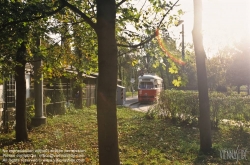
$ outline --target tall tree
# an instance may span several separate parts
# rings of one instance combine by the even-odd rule
[[[45,4],[40,2],[28,1],[23,2],[18,0],[19,1],[6,1],[0,2],[0,16],[1,14],[0,23],[0,50],[1,60],[7,64],[1,64],[1,68],[5,75],[8,74],[15,74],[16,84],[16,141],[27,141],[28,139],[27,125],[26,108],[26,94],[25,71],[25,67],[26,61],[32,60],[33,56],[30,50],[32,37],[32,33],[38,29],[42,28],[40,24],[34,21],[39,19],[44,18],[61,10],[53,11],[49,14],[47,11],[54,7],[52,3],[47,3]],[[10,70],[14,70],[14,72]]]
[[[25,18],[15,18],[18,20],[9,20],[0,26],[0,30],[8,26],[22,22],[28,22],[48,16],[59,11],[66,6],[73,11],[69,14],[77,14],[96,32],[98,43],[98,64],[99,70],[97,98],[97,111],[98,131],[99,153],[99,163],[102,165],[115,165],[120,164],[119,156],[118,143],[117,121],[116,112],[116,97],[117,75],[117,50],[116,35],[118,34],[116,30],[116,21],[119,20],[120,27],[125,26],[125,20],[136,24],[136,29],[140,29],[145,32],[153,34],[139,44],[132,46],[133,48],[141,45],[155,37],[155,28],[164,25],[163,21],[167,14],[169,13],[179,0],[174,4],[163,1],[150,1],[153,5],[151,10],[154,15],[154,19],[150,19],[147,22],[146,18],[153,17],[147,15],[151,12],[146,11],[140,19],[141,11],[137,11],[136,7],[133,7],[132,3],[125,0],[120,0],[117,4],[115,0],[77,1],[61,0],[56,3],[51,1],[50,5],[45,5],[44,13],[40,11],[40,6],[36,2],[32,3],[33,7],[30,13],[24,13]],[[118,8],[122,16],[117,19],[116,14]],[[130,40],[131,42],[135,42],[137,40]],[[166,5],[168,9],[165,13]],[[47,11],[49,10],[53,9],[53,11]],[[144,20],[141,23],[140,20]]]
[[[224,49],[219,50],[217,54],[211,58],[210,57],[207,61],[207,69],[208,83],[208,87],[210,90],[214,90],[223,91],[223,89],[226,90],[226,86],[230,85],[229,84],[227,81],[226,77],[228,70],[229,67],[232,63],[234,61],[232,57],[235,51],[231,48],[227,46],[228,47],[222,48]]]
[[[117,8],[115,0],[97,0],[96,2],[97,14],[96,18],[97,22],[93,22],[91,18],[86,15],[77,8],[71,4],[64,0],[62,2],[74,12],[80,15],[95,31],[97,35],[98,45],[98,66],[99,72],[98,79],[97,102],[97,111],[98,133],[99,160],[99,164],[104,165],[115,165],[120,164],[118,146],[117,118],[116,113],[116,97],[117,75],[117,49],[115,28],[116,22],[116,8]]]
[[[118,3],[114,0],[97,0],[96,3],[97,15],[94,20],[94,18],[89,17],[84,13],[73,5],[64,0],[61,1],[74,12],[80,15],[95,31],[97,35],[98,45],[98,64],[99,74],[98,79],[97,102],[97,116],[98,126],[99,160],[100,165],[116,165],[120,164],[119,156],[118,143],[117,121],[116,110],[116,97],[117,75],[117,53],[116,32],[116,13],[117,9],[126,1],[122,0]],[[127,20],[132,19],[132,21],[138,22],[140,14],[136,16],[125,7],[123,11],[123,15]],[[172,3],[168,5],[169,9],[162,17],[160,22],[157,27],[159,27],[162,23],[164,18],[178,1],[173,5]],[[147,39],[146,40],[147,42],[152,39],[155,35],[155,30],[152,26],[150,30],[149,26],[146,31],[154,34]],[[154,6],[158,11],[163,5],[165,9],[166,4],[158,2],[154,3],[160,6]],[[130,3],[128,3],[130,10],[136,11]],[[142,44],[135,45],[134,47],[141,45],[146,42],[142,42]],[[119,19],[122,25],[122,19]],[[143,26],[137,26],[137,28]]]
[[[240,93],[240,86],[245,85],[249,85],[250,83],[250,76],[249,72],[250,68],[250,58],[249,54],[250,52],[247,43],[250,43],[246,41],[248,40],[244,40],[234,46],[236,49],[230,51],[235,53],[233,54],[232,58],[232,62],[229,65],[226,71],[226,76],[227,82],[231,85],[237,86],[238,88],[238,93]]]
[[[82,108],[83,104],[83,79],[84,81],[83,73],[87,74],[92,72],[96,72],[98,67],[97,66],[97,44],[96,35],[89,25],[83,25],[82,23],[78,23],[78,24],[73,25],[73,39],[74,43],[72,44],[73,50],[73,55],[74,59],[71,63],[71,67],[72,66],[76,69],[77,75],[77,79],[76,83],[77,91],[79,91],[79,95],[77,100],[76,103],[76,107],[78,108]]]
[[[117,75],[117,50],[115,29],[116,11],[116,4],[115,0],[97,0],[97,30],[96,28],[98,39],[98,68],[99,68],[97,100],[97,108],[98,130],[99,158],[99,163],[103,165],[115,165],[120,164],[118,146],[117,118],[116,115],[116,97]]]
[[[19,64],[17,64],[15,69],[16,75],[15,74],[16,86],[16,128],[15,126],[16,134],[16,141],[20,142],[21,141],[27,141],[28,139],[27,125],[26,106],[26,85],[25,74],[26,54],[27,54],[26,47],[26,43],[24,42],[23,41],[17,51],[16,56],[16,62]]]
[[[4,70],[9,70],[13,69],[15,73],[11,72],[7,72],[7,74],[11,74],[15,75],[16,85],[16,124],[15,128],[16,132],[16,141],[20,142],[21,141],[27,141],[28,139],[26,111],[26,93],[25,70],[25,63],[26,65],[28,51],[27,50],[29,29],[29,25],[25,24],[15,24],[10,28],[6,28],[1,31],[0,35],[1,41],[0,46],[1,44],[0,50],[2,58],[8,63],[13,63],[12,65],[8,66],[1,65]],[[11,13],[11,15],[7,14],[6,17],[1,18],[0,23],[4,22],[8,19],[14,18],[26,7],[20,3],[6,2],[4,10],[1,10],[1,14],[7,12],[12,9],[21,9],[19,10],[12,10],[15,11]],[[16,51],[15,53],[12,51]]]
[[[194,24],[192,33],[193,35],[193,40],[196,59],[197,77],[198,86],[199,98],[199,107],[200,115],[199,119],[200,141],[200,150],[205,153],[209,152],[211,150],[212,146],[211,133],[210,112],[209,100],[208,93],[207,77],[206,68],[206,56],[203,45],[202,33],[202,0],[195,0],[193,1],[194,9]]]

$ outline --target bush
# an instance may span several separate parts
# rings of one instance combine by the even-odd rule
[[[31,127],[31,121],[35,114],[35,105],[34,107],[35,99],[33,98],[29,98],[27,99],[26,100],[26,105],[27,119],[27,125],[28,129],[31,129],[32,125]]]
[[[163,92],[162,92],[159,99],[158,106],[161,111],[159,115],[164,118],[170,119],[176,122],[177,121],[183,122],[191,124],[193,123],[197,123],[198,112],[198,96],[197,92],[177,90],[167,90]]]
[[[217,92],[227,92],[227,88],[224,86],[219,85],[216,89]]]
[[[158,117],[169,119],[180,122],[192,125],[197,125],[198,122],[199,112],[198,92],[196,91],[169,90],[162,92],[160,96],[159,101],[154,109],[150,109],[146,116],[153,118],[152,114],[153,115],[157,114]],[[214,92],[209,93],[211,127],[217,128],[220,122],[224,119],[233,120],[237,122],[247,123],[250,119],[250,106],[249,108],[250,100],[250,96],[232,95],[227,96],[226,94],[222,93]]]

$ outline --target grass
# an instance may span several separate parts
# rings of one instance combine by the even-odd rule
[[[135,92],[126,92],[126,97],[129,98],[127,97],[137,96],[138,92],[137,94],[137,91],[133,91]]]
[[[157,119],[149,119],[145,118],[145,114],[122,107],[118,107],[117,113],[118,117],[119,148],[121,164],[124,165],[168,165],[173,164],[177,165],[188,164],[236,164],[236,160],[221,160],[219,150],[224,149],[250,148],[250,129],[243,128],[223,126],[218,130],[212,132],[213,140],[213,151],[210,155],[206,156],[199,152],[199,130],[195,128],[173,124],[169,121]],[[14,133],[4,134],[0,134],[0,147],[6,150],[10,149],[15,150],[34,149],[50,150],[54,149],[79,150],[85,150],[85,164],[98,164],[97,124],[96,121],[96,107],[92,107],[82,110],[72,111],[66,115],[49,118],[46,125],[33,129],[29,133],[30,142],[20,143],[14,143]],[[239,160],[237,164],[250,164],[250,160]],[[248,159],[250,159],[250,155],[248,152]],[[2,150],[0,150],[0,155],[2,155]]]

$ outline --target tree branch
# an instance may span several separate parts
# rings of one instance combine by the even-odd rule
[[[70,9],[74,12],[80,15],[85,21],[87,23],[96,31],[97,31],[96,23],[95,23],[86,15],[76,7],[73,5],[69,3],[65,0],[62,0],[63,4],[64,4]]]
[[[145,0],[141,8],[139,13],[141,13],[142,9],[143,9],[147,1],[148,0]]]
[[[147,38],[143,41],[141,41],[141,43],[133,45],[129,45],[119,44],[118,42],[117,46],[124,47],[136,48],[145,44],[151,41],[156,35],[156,31]],[[180,0],[177,0],[170,8],[163,16],[163,17],[160,21],[157,27],[157,29],[160,28],[161,25],[167,15],[179,1]]]
[[[91,14],[95,15],[96,13],[95,12],[94,5],[89,1],[91,0],[88,0],[88,2],[91,8],[93,13]]]
[[[127,1],[128,0],[120,0],[122,1],[116,4],[116,8],[120,7],[123,3]]]
[[[164,16],[163,14],[163,17],[157,27],[158,29],[160,27],[163,21],[167,15],[173,8],[175,5],[176,7],[176,4],[180,1],[178,0],[170,7],[170,8],[165,14]]]
[[[140,43],[139,44],[131,45],[117,44],[117,46],[124,47],[136,48],[145,44],[152,40],[156,35],[156,33],[155,31],[152,35]]]
[[[136,48],[133,48],[129,50],[120,54],[118,54],[118,57],[120,57],[127,54],[132,52],[136,50]]]
[[[19,23],[26,22],[30,22],[38,20],[49,16],[53,15],[62,10],[65,6],[63,3],[61,6],[60,6],[55,10],[50,12],[46,12],[42,13],[42,15],[38,17],[34,17],[29,19],[28,18],[19,20],[6,23],[2,25],[1,26],[0,31],[1,31],[7,27],[8,26],[15,25]]]

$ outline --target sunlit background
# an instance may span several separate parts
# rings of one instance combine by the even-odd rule
[[[250,36],[250,12],[249,14],[250,8],[250,0],[203,0],[203,35],[204,47],[208,57],[215,55],[218,49],[222,48],[226,46],[233,46],[234,44],[243,40],[249,40]],[[180,8],[186,13],[180,18],[184,21],[185,29],[185,43],[192,43],[193,16],[193,0],[180,0],[179,5],[180,3],[179,9]],[[175,35],[179,41],[181,39],[181,35],[177,33]],[[179,33],[181,29],[179,26]]]

